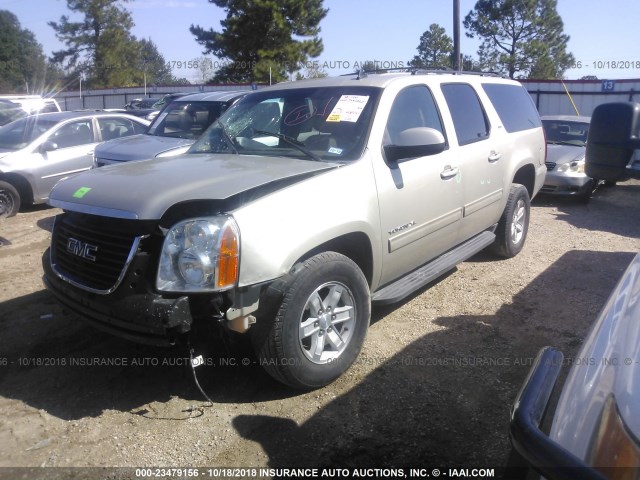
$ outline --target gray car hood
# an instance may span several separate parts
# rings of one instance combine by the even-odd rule
[[[196,139],[190,139],[167,137],[153,135],[141,134],[108,141],[99,145],[95,151],[96,158],[102,158],[110,160],[126,162],[126,161],[141,160],[152,158],[162,153],[184,146],[188,146],[194,143]]]
[[[166,210],[177,203],[195,200],[223,200],[245,191],[284,179],[288,179],[338,167],[336,164],[289,158],[236,155],[187,154],[177,156],[103,167],[70,177],[57,183],[49,197],[49,205],[69,210],[119,218],[146,219],[160,219]]]
[[[547,148],[547,157],[545,161],[560,164],[568,163],[572,161],[578,161],[584,159],[586,148],[581,146],[561,145],[556,145],[550,144]]]

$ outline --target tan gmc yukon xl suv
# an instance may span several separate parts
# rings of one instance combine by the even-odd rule
[[[503,257],[512,257],[522,249],[527,234],[530,199],[539,191],[545,177],[545,142],[538,114],[526,90],[518,82],[489,75],[416,72],[358,75],[281,84],[249,94],[224,113],[184,155],[100,168],[59,182],[51,194],[49,203],[65,211],[56,218],[51,247],[44,255],[45,284],[68,309],[108,331],[136,341],[167,345],[189,338],[198,322],[216,324],[223,330],[249,333],[261,364],[280,382],[306,390],[328,384],[349,368],[361,350],[370,321],[371,305],[397,302],[487,246]]]

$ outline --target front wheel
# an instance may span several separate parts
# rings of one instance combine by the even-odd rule
[[[319,388],[332,382],[350,367],[362,348],[370,320],[370,293],[366,279],[356,264],[348,258],[335,252],[325,252],[312,257],[296,267],[272,288],[270,294],[278,293],[277,311],[274,318],[260,318],[254,335],[254,344],[260,364],[276,379],[294,388],[305,389]]]
[[[18,192],[15,187],[9,183],[0,180],[0,218],[12,217],[18,213],[20,206],[20,197]]]
[[[530,198],[527,190],[523,185],[517,184],[512,184],[505,209],[496,229],[496,240],[492,247],[493,252],[504,258],[512,258],[522,250],[528,231],[530,212]]]

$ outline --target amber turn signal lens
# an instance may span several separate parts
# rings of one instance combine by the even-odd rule
[[[614,396],[610,395],[605,402],[598,430],[591,447],[588,463],[598,469],[610,480],[640,480],[640,446],[638,442],[628,430],[617,409]]]
[[[232,286],[237,283],[239,271],[239,244],[237,231],[231,225],[227,224],[221,239],[218,260],[218,271],[217,288],[224,288]]]

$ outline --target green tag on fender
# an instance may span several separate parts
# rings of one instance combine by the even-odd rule
[[[75,192],[73,195],[74,198],[82,198],[92,189],[89,187],[82,187],[75,191]]]

